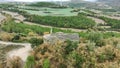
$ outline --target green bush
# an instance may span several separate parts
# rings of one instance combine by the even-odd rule
[[[50,63],[49,59],[45,59],[43,63],[43,68],[50,68]]]
[[[88,41],[87,46],[87,50],[90,51],[94,51],[96,43]]]
[[[67,68],[67,65],[63,64],[65,63],[60,63],[58,68]]]
[[[24,68],[34,68],[35,60],[33,56],[28,56],[25,64]]]
[[[87,39],[91,41],[89,42],[93,42],[96,43],[96,46],[104,46],[105,44],[104,39],[103,41],[104,37],[103,39],[103,34],[98,32],[92,32],[88,34]]]
[[[37,46],[43,43],[43,39],[33,38],[32,38],[28,41],[32,44],[32,48],[33,47]]]
[[[78,47],[78,44],[76,42],[68,41],[70,40],[66,41],[67,43],[66,47],[65,48],[65,54],[68,54],[74,50]]]
[[[114,59],[115,55],[113,53],[107,52],[106,54],[102,54],[98,56],[98,61],[101,62],[101,63],[107,61],[105,60],[109,61]]]
[[[13,39],[12,40],[12,41],[19,40],[20,39],[20,35],[18,34],[19,35],[15,35]]]
[[[78,54],[78,53],[73,51],[73,52],[70,53],[70,56],[73,57],[71,58],[75,60],[74,67],[75,68],[82,68],[83,63],[85,62],[85,58],[82,54]]]
[[[77,54],[76,54],[75,58],[76,62],[75,64],[75,68],[82,68],[82,65],[85,61],[84,57]]]

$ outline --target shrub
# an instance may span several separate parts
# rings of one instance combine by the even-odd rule
[[[96,43],[96,46],[104,46],[105,44],[104,40],[103,39],[103,35],[100,33],[96,32],[92,32],[90,33],[89,33],[87,37],[89,41],[90,40],[92,42]]]
[[[8,33],[1,33],[0,35],[0,39],[3,41],[11,41],[13,37],[13,35]]]
[[[24,68],[34,68],[35,60],[33,56],[28,56],[25,64]]]
[[[12,41],[17,40],[21,39],[20,38],[20,35],[18,34],[19,35],[15,35],[13,39],[12,40]]]
[[[72,58],[70,58],[75,60],[74,67],[75,68],[82,68],[82,64],[86,61],[85,60],[84,56],[79,54],[75,52],[72,52],[71,54]]]
[[[50,68],[50,63],[49,59],[45,59],[43,63],[43,68]]]
[[[75,60],[76,58],[76,61],[75,68],[82,68],[82,64],[83,64],[85,60],[84,57],[77,54]]]
[[[113,53],[111,53],[107,52],[109,53],[99,55],[98,57],[98,61],[101,62],[105,62],[106,60],[109,61],[113,60],[115,56]]]
[[[87,46],[87,50],[90,51],[94,51],[94,50],[96,43],[88,41]]]
[[[104,46],[100,48],[96,49],[98,50],[96,54],[99,54],[95,56],[97,56],[97,61],[101,63],[108,61],[113,61],[116,57],[116,52],[115,54],[116,49],[112,46],[111,45],[108,45]]]
[[[33,38],[32,38],[28,41],[32,44],[32,48],[33,47],[37,46],[43,43],[43,39]]]
[[[65,48],[65,54],[68,54],[78,47],[77,43],[75,42],[69,41],[68,39],[67,44]]]
[[[105,62],[106,58],[107,58],[106,55],[102,54],[98,56],[98,62]]]
[[[63,64],[65,63],[60,63],[58,68],[67,68],[67,65]]]
[[[7,63],[5,67],[6,68],[23,68],[23,62],[20,57],[19,57],[13,56],[15,57],[9,58],[7,59]],[[3,68],[4,68],[4,67],[3,66]]]

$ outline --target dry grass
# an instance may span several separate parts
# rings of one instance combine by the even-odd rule
[[[66,68],[75,68],[74,66],[76,62],[76,60],[71,56],[75,54],[75,53],[80,54],[78,55],[82,57],[86,60],[82,63],[84,64],[81,63],[82,68],[90,68],[88,67],[93,68],[119,68],[120,66],[120,62],[119,64],[120,58],[120,51],[117,47],[113,46],[117,44],[115,43],[116,41],[119,42],[120,40],[119,38],[112,38],[112,41],[111,39],[107,39],[105,40],[106,44],[107,45],[100,47],[96,47],[92,49],[94,50],[90,51],[89,52],[88,46],[88,44],[90,48],[92,45],[92,44],[80,43],[76,50],[73,50],[68,56],[66,53],[67,58],[65,60],[64,53],[65,49],[64,48],[66,47],[66,43],[60,44],[62,43],[55,45],[51,45],[45,44],[41,45],[35,49],[34,50],[33,55],[35,58],[37,68],[42,67],[43,63],[43,61],[47,58],[49,59],[51,64],[50,68],[61,68],[59,67],[61,64],[65,64],[63,65],[68,67]],[[43,52],[42,54],[43,50],[45,50],[44,53]]]
[[[77,67],[75,66],[81,65],[80,66],[79,68],[119,68],[120,66],[120,49],[118,47],[120,40],[119,38],[113,38],[109,39],[105,39],[106,45],[104,46],[99,47],[94,46],[95,44],[91,42],[84,42],[84,40],[83,38],[83,42],[80,43],[76,49],[74,49],[68,54],[65,53],[65,48],[67,45],[67,43],[66,42],[62,43],[60,43],[60,41],[54,45],[44,44],[41,45],[35,48],[34,49],[32,53],[31,51],[31,55],[34,56],[35,60],[35,68],[43,68],[44,60],[47,59],[50,61],[50,68],[75,68]],[[7,62],[7,66],[8,66],[12,68],[16,67],[17,65],[18,67],[19,68],[23,68],[19,66],[23,66],[22,62],[19,57],[15,57],[13,58],[8,60]],[[76,64],[76,62],[79,62],[79,64],[77,65]],[[76,55],[78,55],[77,57],[76,59]],[[77,60],[80,60],[80,63],[79,61]]]
[[[23,60],[22,62],[21,58],[15,56],[12,58],[7,59],[7,62],[6,67],[9,68],[23,68]]]
[[[14,36],[14,34],[10,33],[9,33],[4,32],[0,33],[0,39],[3,41],[11,41]]]

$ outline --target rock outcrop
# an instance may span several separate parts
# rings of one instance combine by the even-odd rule
[[[43,36],[44,42],[44,43],[53,44],[57,43],[59,41],[64,42],[68,40],[75,42],[79,42],[80,38],[79,39],[79,34],[75,33],[67,33],[57,32],[59,33],[54,33],[45,35]]]

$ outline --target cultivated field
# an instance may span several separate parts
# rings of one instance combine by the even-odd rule
[[[75,16],[79,13],[77,12],[70,12],[75,9],[69,8],[53,8],[43,7],[37,8],[39,7],[33,7],[23,6],[25,7],[22,6],[18,8],[22,8],[20,9],[28,12],[28,13],[37,15],[46,16]]]

